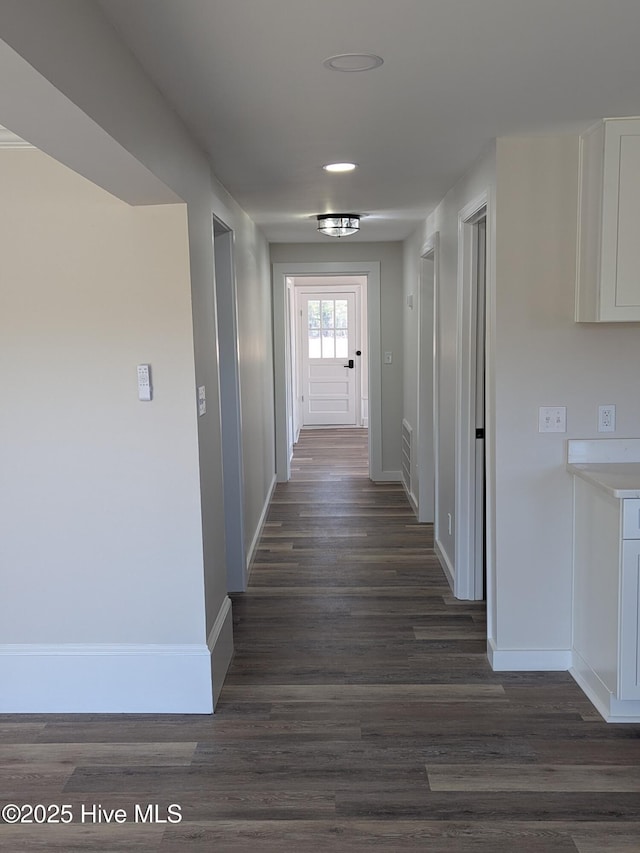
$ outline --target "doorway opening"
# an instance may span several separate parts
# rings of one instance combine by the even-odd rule
[[[486,483],[486,374],[487,224],[487,197],[485,195],[460,212],[458,319],[458,363],[457,424],[456,526],[455,547],[456,561],[453,593],[460,599],[483,600],[486,593],[487,518]]]
[[[304,417],[319,420],[322,415],[318,410],[334,408],[335,417],[344,421],[344,414],[335,414],[339,407],[346,408],[348,402],[338,400],[339,385],[331,386],[331,376],[324,385],[324,392],[314,400],[315,411],[303,412],[301,397],[310,392],[301,392],[300,377],[303,354],[299,321],[301,309],[306,322],[304,340],[307,351],[307,382],[318,377],[311,376],[310,366],[322,366],[324,346],[327,354],[327,362],[334,361],[343,375],[348,371],[354,376],[355,398],[355,423],[346,425],[346,429],[367,429],[368,445],[369,477],[375,482],[396,479],[395,475],[385,474],[382,467],[381,347],[380,332],[380,262],[334,263],[315,263],[275,263],[273,267],[275,401],[276,405],[276,472],[279,483],[290,480],[294,444],[302,428],[327,428],[333,424],[305,423]],[[360,285],[360,308],[355,297],[352,308],[360,327],[360,345],[353,341],[353,353],[348,351],[343,362],[345,336],[350,349],[349,330],[344,328],[345,309],[348,318],[350,308],[342,304],[345,298],[342,286],[354,290],[355,278]],[[359,371],[359,389],[355,384],[355,376]],[[338,339],[340,348],[338,358],[335,351]],[[323,296],[328,304],[323,312]],[[331,412],[325,411],[324,416],[327,421]],[[323,390],[321,381],[315,391]],[[352,358],[354,367],[348,366]],[[327,399],[335,394],[333,401]]]
[[[475,348],[476,352],[475,375],[475,461],[474,478],[475,484],[474,547],[474,599],[484,599],[486,591],[486,456],[485,431],[486,423],[485,406],[486,360],[485,350],[486,344],[486,208],[483,216],[474,223],[475,251],[474,275],[475,283]]]
[[[220,371],[220,386],[225,532],[225,542],[228,592],[243,592],[247,589],[248,571],[244,531],[244,484],[242,438],[241,400],[237,323],[237,297],[233,250],[233,231],[214,215],[213,222],[215,287]]]

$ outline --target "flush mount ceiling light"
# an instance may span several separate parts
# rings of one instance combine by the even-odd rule
[[[332,163],[324,165],[323,168],[325,171],[333,173],[343,173],[352,171],[357,168],[357,164],[349,162],[339,162],[337,163]]]
[[[382,65],[384,60],[379,56],[372,54],[349,53],[330,57],[324,60],[323,64],[327,69],[345,72],[355,72],[372,70]]]
[[[317,216],[317,230],[321,233],[333,237],[341,237],[353,235],[360,230],[360,216],[356,214],[346,214],[326,214]]]

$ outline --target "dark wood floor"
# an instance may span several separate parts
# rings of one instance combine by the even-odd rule
[[[233,597],[236,653],[215,717],[0,716],[0,802],[70,803],[77,813],[82,803],[132,811],[135,803],[181,804],[184,821],[178,825],[0,826],[0,849],[10,851],[115,851],[206,852],[428,851],[432,853],[638,853],[640,849],[640,725],[605,725],[567,673],[493,673],[486,662],[484,605],[453,600],[432,550],[432,527],[417,524],[398,484],[373,485],[367,478],[365,431],[304,431],[295,453],[292,481],[277,487],[246,594]]]

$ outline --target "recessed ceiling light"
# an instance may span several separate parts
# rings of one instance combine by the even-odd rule
[[[357,164],[349,162],[339,162],[337,163],[332,163],[324,165],[323,169],[329,172],[336,173],[340,173],[353,171],[357,168]]]
[[[327,68],[333,70],[347,72],[355,72],[371,70],[380,66],[383,64],[383,60],[380,56],[372,54],[349,53],[330,57],[323,61],[323,65]]]

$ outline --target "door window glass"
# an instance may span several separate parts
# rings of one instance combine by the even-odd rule
[[[338,358],[346,358],[348,354],[348,301],[344,299],[308,299],[308,352],[309,358],[333,359]]]

